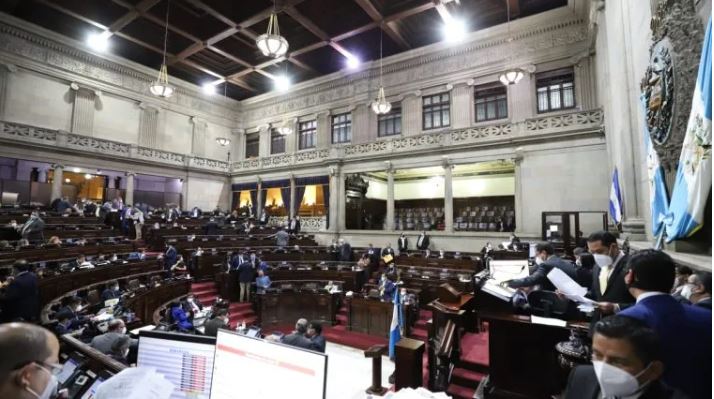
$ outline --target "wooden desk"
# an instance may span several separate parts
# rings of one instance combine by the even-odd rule
[[[125,253],[130,252],[134,250],[134,243],[119,243],[117,244],[89,245],[83,246],[76,246],[56,248],[49,249],[45,248],[35,249],[26,249],[19,251],[14,251],[0,252],[0,261],[6,260],[23,259],[29,262],[36,261],[59,259],[64,259],[76,256],[80,254],[91,256],[100,254]]]
[[[325,292],[294,291],[290,292],[281,292],[256,294],[257,316],[262,329],[269,329],[281,325],[292,325],[300,318],[319,321],[328,325],[334,325],[340,294],[330,294]]]
[[[187,295],[190,290],[191,279],[181,279],[168,282],[164,282],[161,286],[150,289],[125,299],[125,306],[133,311],[138,319],[139,319],[145,324],[152,324],[154,312],[164,304],[172,299]]]
[[[348,300],[349,322],[349,330],[385,338],[389,338],[390,329],[394,306],[392,302],[383,302],[379,300],[363,298],[364,297],[354,297]],[[410,327],[412,320],[405,320],[405,332],[404,336],[408,336]],[[409,314],[411,305],[404,305],[403,313],[405,317]]]

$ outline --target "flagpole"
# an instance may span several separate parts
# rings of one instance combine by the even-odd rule
[[[662,228],[660,233],[657,238],[654,245],[653,249],[660,251],[663,249],[665,230],[666,229]]]

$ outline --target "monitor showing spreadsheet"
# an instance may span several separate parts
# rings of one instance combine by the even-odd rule
[[[69,358],[62,366],[61,370],[56,376],[60,384],[64,384],[73,374],[78,367],[78,363],[75,359]]]
[[[211,337],[152,331],[141,331],[139,337],[137,365],[141,367],[153,367],[175,386],[171,399],[208,399],[210,394],[215,346],[215,338]]]
[[[239,396],[245,398],[325,398],[327,359],[325,354],[250,337],[226,330],[219,330],[217,335],[211,399],[233,399]]]

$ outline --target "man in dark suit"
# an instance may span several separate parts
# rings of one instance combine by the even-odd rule
[[[376,265],[379,263],[380,251],[374,248],[372,244],[370,243],[365,253],[366,253],[367,256],[371,265]]]
[[[398,239],[398,249],[400,253],[405,252],[408,250],[408,239],[403,232]]]
[[[101,298],[102,302],[112,299],[121,298],[121,292],[119,288],[119,284],[117,281],[113,281],[108,283],[106,287],[101,294]]]
[[[284,344],[306,349],[314,349],[313,343],[310,339],[305,336],[308,326],[308,322],[305,318],[301,318],[296,322],[295,329],[292,333],[283,337],[281,341]]]
[[[353,259],[353,255],[351,245],[343,240],[345,239],[340,238],[339,241],[339,261],[347,262],[348,261],[352,261]]]
[[[712,272],[697,271],[689,276],[681,292],[682,296],[693,304],[693,305],[707,309],[711,311],[712,307],[712,296],[711,292],[712,288]]]
[[[202,215],[202,211],[201,209],[197,207],[193,207],[190,213],[190,217],[193,218],[200,218]]]
[[[309,323],[306,335],[311,341],[313,346],[313,350],[323,353],[325,353],[326,344],[326,340],[322,334],[322,327],[320,322],[316,321],[313,321]]]
[[[686,399],[684,395],[667,387],[659,381],[666,368],[660,349],[661,341],[653,330],[637,320],[619,316],[611,316],[602,320],[595,325],[592,348],[592,365],[582,365],[572,369],[564,396],[565,399],[636,398],[640,399]]]
[[[88,217],[92,217],[96,216],[97,206],[93,201],[91,201],[87,200],[84,204],[83,211],[84,216]]]
[[[228,312],[226,308],[220,308],[215,311],[213,318],[207,321],[204,325],[204,334],[208,336],[217,336],[218,329],[229,329],[229,321]]]
[[[597,310],[593,316],[593,323],[597,322],[602,317],[613,314],[619,310],[631,305],[634,301],[623,278],[628,272],[627,264],[628,258],[619,248],[616,238],[610,233],[606,231],[598,231],[588,236],[588,249],[595,259],[595,265],[592,272],[593,277],[589,297],[598,303]]]
[[[178,254],[176,248],[166,242],[165,246],[164,259],[163,257],[164,265],[164,269],[169,270],[176,263]]]
[[[33,321],[37,320],[39,309],[39,302],[38,279],[35,273],[31,271],[31,266],[23,260],[15,262],[14,268],[16,273],[13,279],[5,288],[4,293],[0,296],[0,300],[2,311],[1,316],[3,321],[7,322],[21,319],[25,321]]]
[[[294,216],[296,217],[292,218],[289,224],[288,228],[288,232],[293,235],[295,235],[299,234],[301,229],[301,225],[299,216]]]
[[[420,250],[424,250],[428,249],[430,242],[429,236],[427,235],[426,231],[422,231],[421,235],[417,238],[416,247]]]
[[[569,262],[562,259],[554,254],[554,249],[550,243],[540,243],[536,245],[536,260],[537,268],[535,272],[527,277],[508,281],[503,283],[507,283],[508,287],[514,288],[531,287],[537,285],[544,290],[554,291],[555,288],[546,275],[555,267],[561,270],[574,280],[577,278],[576,271],[573,265]]]
[[[251,285],[255,278],[256,270],[258,264],[254,254],[251,254],[251,259],[239,265],[238,270],[239,288],[240,286],[239,302],[250,302],[250,295]]]
[[[693,398],[711,398],[712,348],[712,315],[710,311],[700,307],[682,304],[669,294],[675,275],[675,265],[670,256],[661,251],[649,249],[636,252],[629,260],[625,281],[631,293],[636,299],[636,304],[618,313],[618,315],[638,319],[654,330],[661,339],[662,358],[665,368],[662,380],[671,387],[678,389]]]
[[[219,228],[217,222],[216,224],[215,218],[211,217],[207,223],[203,226],[203,230],[205,235],[218,235]]]
[[[30,243],[34,243],[43,242],[44,240],[43,232],[45,227],[45,223],[39,216],[39,212],[33,211],[30,217],[23,225],[19,230],[19,234],[23,239],[27,239]]]

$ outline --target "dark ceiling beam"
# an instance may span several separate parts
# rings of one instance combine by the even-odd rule
[[[143,11],[137,10],[140,16],[154,23],[164,29],[166,26],[165,20],[159,18],[148,12],[148,9]],[[200,42],[201,40],[197,37],[181,29],[176,27],[169,24],[168,30],[173,32],[193,42]],[[122,0],[111,0],[115,3],[121,6],[131,10],[135,9],[133,5]]]
[[[405,39],[392,25],[382,22],[383,17],[376,7],[372,4],[370,0],[354,0],[369,16],[375,22],[380,23],[381,29],[396,43],[404,50],[410,49],[411,46]]]
[[[244,67],[248,68],[252,68],[251,64],[237,57],[214,46],[209,45],[207,48],[212,51]]]
[[[128,12],[118,19],[111,24],[108,29],[111,32],[116,32],[121,30],[150,9],[157,4],[161,0],[143,0]]]

